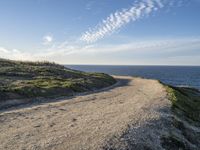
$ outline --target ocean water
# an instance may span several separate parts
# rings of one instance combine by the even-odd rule
[[[175,86],[179,86],[190,87],[196,88],[200,90],[200,66],[109,66],[89,65],[66,65],[66,67],[68,67],[72,69],[90,72],[103,72],[112,75],[121,75],[136,76],[145,77],[143,78],[157,79],[163,82],[164,83]]]

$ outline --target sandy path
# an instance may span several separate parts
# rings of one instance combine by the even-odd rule
[[[28,149],[33,150],[38,149],[42,150],[44,149],[67,150],[71,149],[75,150],[80,149],[100,149],[108,139],[114,136],[118,136],[122,135],[129,125],[141,126],[146,121],[159,119],[160,115],[159,108],[166,108],[170,107],[170,103],[167,99],[165,90],[161,84],[157,81],[138,78],[126,77],[117,77],[119,81],[120,86],[104,91],[83,96],[79,96],[68,100],[40,105],[29,108],[24,108],[16,110],[4,112],[1,112],[0,117],[0,149],[3,150],[9,149],[10,150],[17,150]]]

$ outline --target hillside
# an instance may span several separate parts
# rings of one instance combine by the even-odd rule
[[[167,90],[169,97],[170,101],[171,99],[173,111],[180,117],[186,116],[185,117],[184,119],[186,119],[191,123],[197,123],[199,127],[200,125],[200,91],[196,89],[183,87],[177,87],[167,86]]]
[[[78,93],[82,92],[91,91],[109,86],[115,83],[115,80],[111,76],[101,73],[89,73],[73,70],[57,64],[48,62],[27,62],[15,61],[0,59],[0,102],[17,99],[26,99],[42,97],[47,98],[53,98],[61,96],[71,96],[75,94],[73,93]]]

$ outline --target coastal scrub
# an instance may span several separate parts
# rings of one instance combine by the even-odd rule
[[[15,61],[0,59],[0,102],[15,99],[37,98],[38,97],[49,98],[53,98],[61,96],[70,96],[76,93],[91,91],[102,88],[110,86],[116,82],[114,78],[106,74],[102,73],[88,73],[80,71],[70,69],[58,64],[47,62],[29,62]]]

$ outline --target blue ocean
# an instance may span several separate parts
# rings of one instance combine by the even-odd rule
[[[175,86],[180,86],[196,88],[200,90],[200,66],[118,66],[90,65],[66,65],[66,67],[68,67],[72,69],[90,72],[103,72],[112,75],[121,75],[136,76],[145,77],[143,78],[157,79],[164,83]]]

